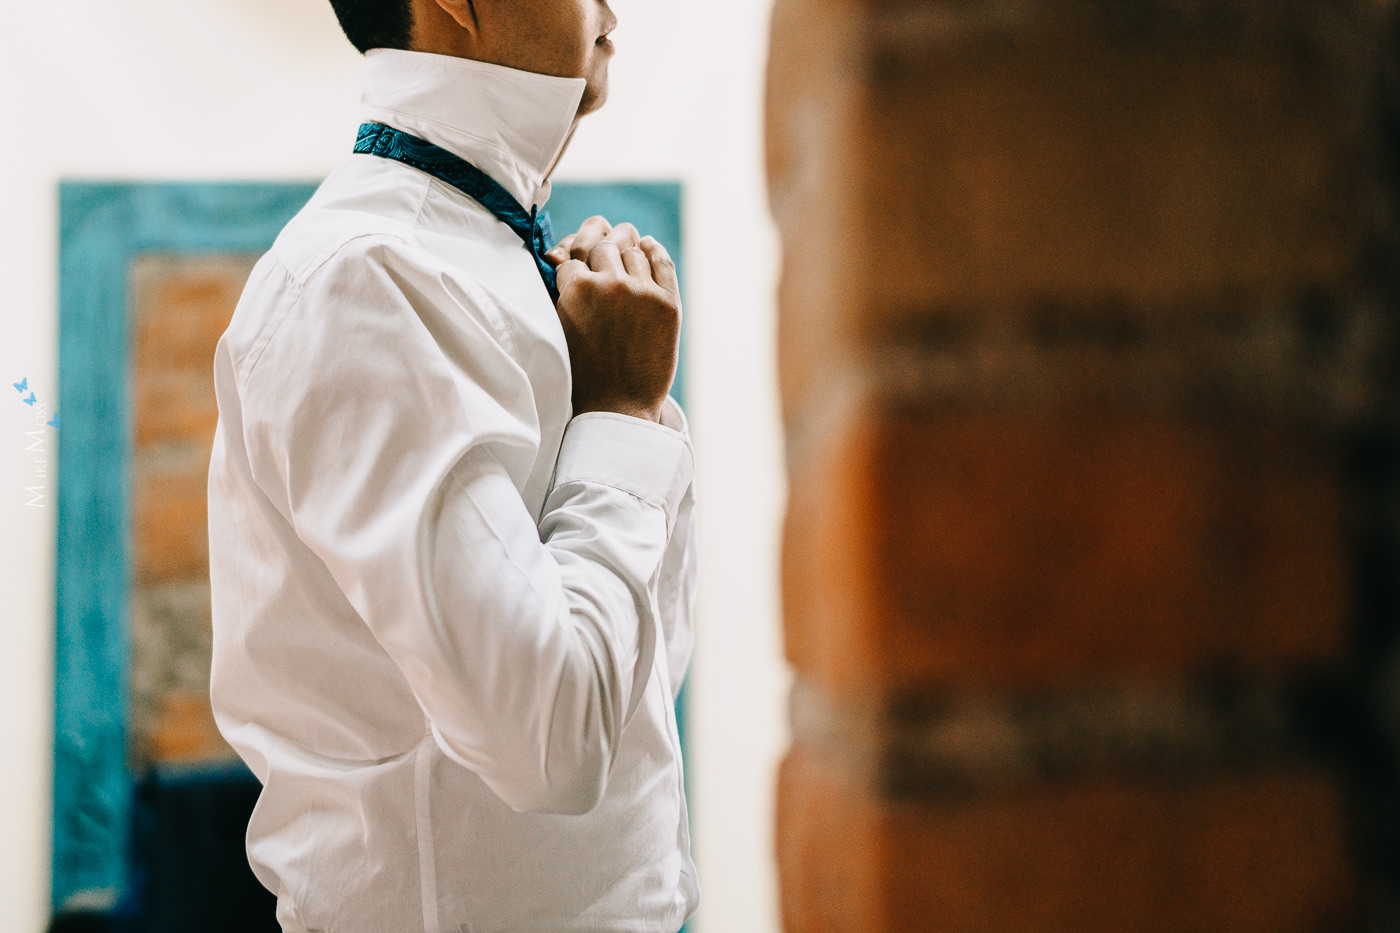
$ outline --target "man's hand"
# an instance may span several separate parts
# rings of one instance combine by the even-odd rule
[[[624,223],[612,228],[603,217],[592,217],[547,254],[547,258],[557,266],[558,312],[565,333],[572,367],[574,412],[611,411],[659,422],[662,404],[674,378],[677,362],[681,307],[675,265],[665,248],[651,237],[640,237],[634,225]]]

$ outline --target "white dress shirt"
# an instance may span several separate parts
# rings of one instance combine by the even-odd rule
[[[673,700],[689,660],[694,579],[692,451],[678,407],[669,403],[664,426],[608,412],[571,417],[569,359],[561,325],[530,254],[512,230],[461,192],[408,166],[370,155],[352,155],[332,173],[255,269],[214,359],[220,418],[210,470],[209,518],[214,617],[213,703],[220,729],[265,785],[248,831],[248,856],[259,879],[278,895],[284,931],[334,933],[624,931],[675,933],[697,904]],[[526,207],[548,198],[546,175],[566,141],[585,84],[442,56],[376,50],[366,57],[363,119],[387,123],[452,150],[495,178]]]

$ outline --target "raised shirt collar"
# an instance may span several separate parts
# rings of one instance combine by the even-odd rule
[[[571,131],[585,87],[584,79],[551,77],[451,56],[376,48],[365,55],[362,120],[382,122],[418,136],[463,157],[496,180],[527,208],[548,200],[548,175]]]

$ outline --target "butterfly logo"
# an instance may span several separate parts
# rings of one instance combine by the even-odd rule
[[[55,413],[53,419],[45,423],[49,426],[56,428],[60,426],[60,420],[57,413]]]
[[[22,394],[28,390],[27,377],[24,377],[20,382],[12,384],[17,391]]]
[[[27,398],[23,399],[24,403],[32,407],[37,401],[36,395],[31,391]]]

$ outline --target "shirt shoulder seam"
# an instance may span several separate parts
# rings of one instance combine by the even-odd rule
[[[374,231],[350,236],[336,243],[307,265],[306,270],[302,275],[295,274],[274,252],[272,258],[284,272],[291,286],[289,299],[279,314],[265,325],[239,368],[244,378],[251,375],[274,337],[284,324],[301,306],[306,283],[333,259],[352,245],[361,241],[378,239],[405,243],[409,242],[407,237],[382,231]]]

